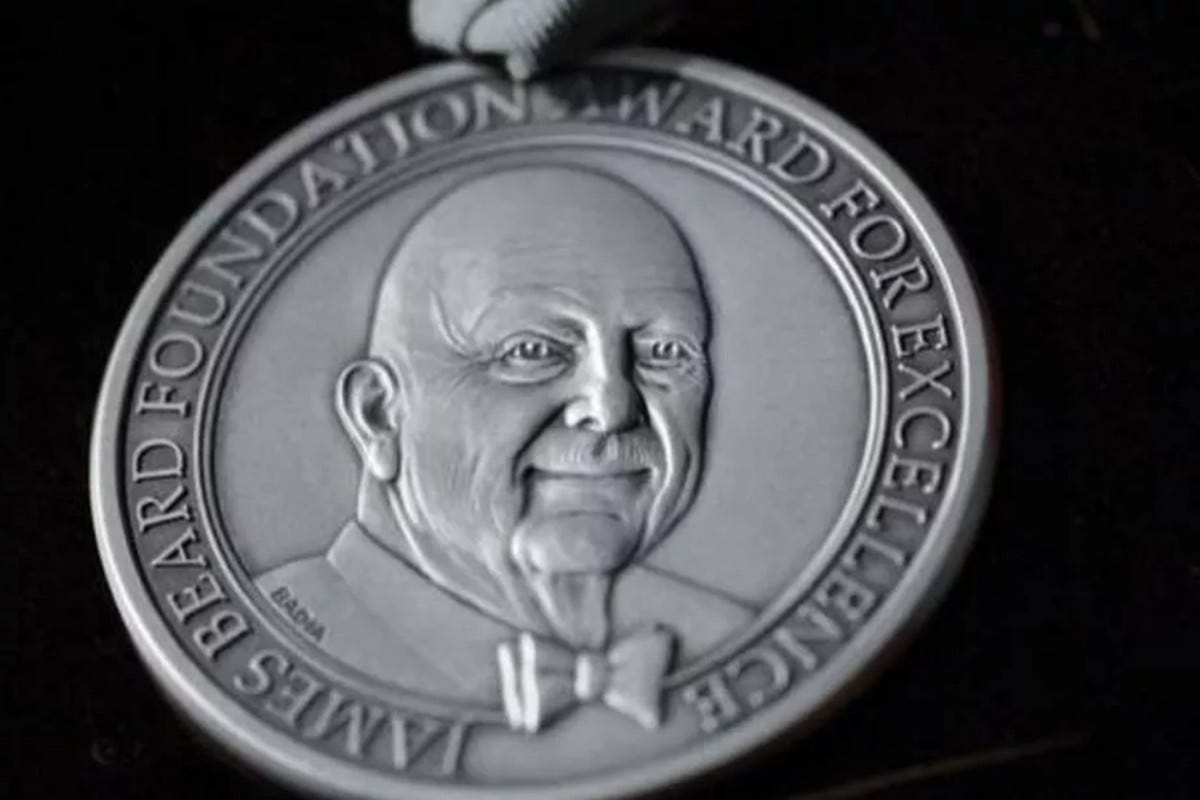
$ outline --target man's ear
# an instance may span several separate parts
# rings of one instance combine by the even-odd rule
[[[399,426],[398,385],[393,371],[384,363],[375,359],[363,359],[349,364],[338,377],[335,395],[336,407],[344,429],[362,458],[364,467],[376,480],[393,481],[398,474],[400,457],[398,439]]]

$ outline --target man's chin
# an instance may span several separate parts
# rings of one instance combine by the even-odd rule
[[[522,523],[513,534],[511,551],[551,630],[557,637],[574,647],[591,649],[603,647],[609,635],[608,599],[615,575],[628,564],[640,541],[640,529],[609,513],[588,511],[539,515]]]
[[[529,521],[519,527],[513,536],[512,551],[518,564],[527,572],[545,574],[602,574],[615,572],[625,565],[637,546],[640,536],[628,523],[609,513],[593,512],[579,512],[549,515]]]

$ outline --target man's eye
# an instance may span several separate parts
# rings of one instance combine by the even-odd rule
[[[523,338],[509,345],[501,355],[501,359],[505,362],[512,365],[539,365],[561,359],[561,350],[543,338]]]
[[[685,353],[683,346],[678,341],[656,341],[651,346],[650,353],[652,358],[658,360],[676,360],[684,357]]]
[[[649,342],[640,347],[639,361],[648,366],[655,367],[667,367],[681,364],[691,358],[691,350],[686,343],[677,339],[662,339]]]

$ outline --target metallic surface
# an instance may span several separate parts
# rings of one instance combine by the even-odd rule
[[[995,422],[982,317],[962,258],[929,205],[891,162],[844,122],[793,92],[727,66],[683,56],[636,51],[606,56],[563,75],[515,88],[472,66],[437,66],[374,88],[325,113],[276,144],[224,187],[180,234],[147,282],[119,338],[100,399],[92,451],[93,506],[100,548],[113,592],[140,652],[171,697],[227,747],[289,784],[323,794],[378,797],[603,797],[641,794],[694,777],[820,720],[861,686],[933,606],[964,554],[986,493]]]

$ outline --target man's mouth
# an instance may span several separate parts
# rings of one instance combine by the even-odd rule
[[[636,478],[646,476],[650,471],[649,467],[642,465],[618,465],[599,463],[593,465],[583,464],[572,464],[569,468],[558,469],[535,467],[529,468],[529,477],[536,479],[546,479],[551,480],[581,478],[597,479],[614,478]]]
[[[533,468],[528,471],[528,484],[534,504],[544,511],[557,512],[591,512],[617,514],[628,509],[650,479],[651,470],[645,466],[586,465],[572,464],[569,469],[555,470]]]

